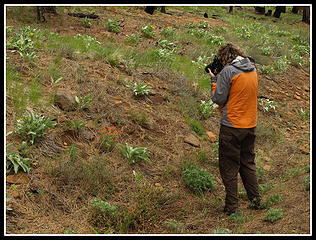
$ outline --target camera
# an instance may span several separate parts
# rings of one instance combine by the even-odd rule
[[[223,66],[217,57],[218,56],[215,56],[212,63],[211,63],[205,67],[205,71],[208,73],[209,73],[208,69],[209,67],[214,74],[215,75],[217,75],[223,68]]]

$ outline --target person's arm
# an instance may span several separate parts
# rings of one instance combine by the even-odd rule
[[[217,78],[211,70],[210,68],[206,68],[208,69],[209,76],[210,74],[211,82],[211,95],[215,93],[214,92],[216,88],[216,86]]]
[[[212,101],[220,106],[225,104],[227,100],[229,92],[231,85],[231,73],[229,69],[228,68],[224,68],[221,72],[221,73],[216,76],[217,77],[213,76],[211,78],[211,83],[212,87],[211,96]]]

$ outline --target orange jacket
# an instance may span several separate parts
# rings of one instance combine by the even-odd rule
[[[236,128],[252,128],[257,126],[257,106],[258,84],[258,77],[256,69],[253,63],[247,58],[238,57],[233,61],[224,67],[222,71],[215,77],[211,81],[211,88],[212,86],[211,97],[212,101],[218,104],[222,115],[221,122],[223,125]]]

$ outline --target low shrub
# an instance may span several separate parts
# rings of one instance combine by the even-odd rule
[[[40,140],[40,138],[46,134],[45,132],[46,130],[54,127],[57,123],[49,119],[31,112],[32,113],[26,113],[22,115],[22,117],[17,120],[17,129],[16,133],[20,134],[24,140],[25,140],[33,145],[34,144]]]
[[[122,145],[118,147],[121,152],[129,162],[131,164],[133,164],[139,161],[141,161],[150,162],[149,155],[150,153],[148,152],[146,147],[134,147],[130,146],[127,142],[125,146]]]
[[[205,170],[191,163],[184,163],[183,167],[182,168],[182,177],[191,190],[195,193],[201,194],[205,191],[210,191],[217,185],[214,179],[214,176]]]
[[[265,221],[269,221],[269,222],[273,223],[282,218],[283,216],[283,210],[281,209],[277,209],[271,208],[264,214],[263,218]]]

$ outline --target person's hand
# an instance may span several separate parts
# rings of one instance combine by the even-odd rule
[[[208,69],[210,76],[211,77],[215,77],[215,76],[212,72],[210,68],[208,68]]]

